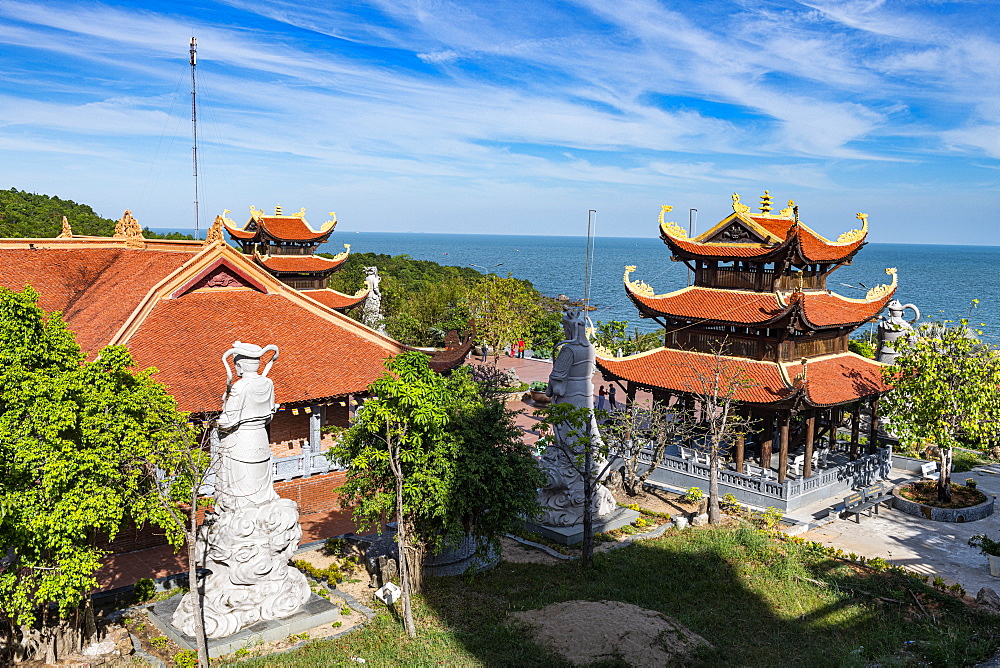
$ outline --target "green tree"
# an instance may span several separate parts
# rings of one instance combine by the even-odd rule
[[[354,517],[365,527],[377,527],[385,516],[397,518],[404,597],[403,605],[409,631],[413,631],[409,603],[410,590],[420,591],[423,561],[428,554],[437,553],[469,534],[481,538],[483,550],[497,547],[501,536],[538,511],[536,488],[544,482],[536,463],[494,384],[476,382],[469,367],[460,368],[447,378],[430,370],[426,354],[408,352],[385,362],[388,372],[370,386],[372,398],[366,401],[329,456],[348,465],[347,481],[340,491],[345,503],[355,504]]]
[[[538,357],[555,357],[555,348],[563,339],[564,333],[561,322],[562,312],[544,312],[532,325],[528,340],[533,351]]]
[[[640,334],[636,327],[630,337],[628,333],[628,321],[613,320],[608,322],[598,321],[594,337],[594,344],[613,354],[617,354],[619,350],[625,355],[629,355],[653,349],[661,344],[661,332],[654,332]]]
[[[997,349],[978,340],[965,319],[959,325],[950,327],[942,325],[921,327],[917,337],[898,339],[893,345],[899,354],[893,365],[883,369],[884,381],[894,387],[881,401],[891,421],[892,429],[906,442],[913,444],[930,441],[939,448],[941,455],[941,471],[938,486],[939,500],[949,502],[952,496],[950,480],[953,448],[957,445],[985,449],[1000,436],[1000,356]]]
[[[610,451],[620,459],[622,466],[622,489],[630,496],[643,495],[645,482],[663,460],[667,448],[678,439],[683,439],[694,434],[696,428],[689,414],[680,409],[670,409],[663,402],[654,402],[648,406],[635,402],[628,402],[619,410],[608,413],[600,427],[602,439],[609,445]]]
[[[51,662],[66,651],[77,649],[94,631],[87,593],[96,586],[95,575],[104,552],[93,545],[98,531],[113,539],[125,519],[165,527],[168,539],[177,544],[182,538],[157,500],[148,465],[167,461],[174,451],[192,446],[183,431],[185,418],[163,386],[152,379],[153,369],[135,372],[129,351],[120,345],[104,348],[95,361],[87,362],[59,314],[45,315],[37,304],[38,295],[30,287],[19,293],[0,287],[0,543],[8,552],[7,562],[0,574],[0,614],[11,642],[7,645],[14,656],[32,655],[36,646],[39,657]]]
[[[542,314],[535,291],[523,282],[510,276],[503,278],[493,275],[489,275],[471,289],[468,296],[469,310],[475,321],[478,338],[494,349],[495,360],[499,358],[500,352],[518,340],[530,338],[532,327]]]

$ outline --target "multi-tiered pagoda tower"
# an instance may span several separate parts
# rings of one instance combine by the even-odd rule
[[[657,294],[648,284],[630,279],[636,267],[627,267],[624,276],[625,290],[644,318],[652,318],[664,327],[663,348],[623,358],[599,355],[597,363],[606,379],[625,383],[630,398],[638,387],[650,391],[655,400],[679,402],[693,407],[697,395],[703,393],[706,373],[717,366],[715,355],[721,351],[727,369],[749,381],[736,395],[743,411],[758,419],[757,447],[761,466],[770,469],[775,437],[778,441],[778,481],[783,483],[788,473],[789,450],[804,445],[804,477],[811,476],[814,449],[823,437],[833,444],[845,410],[852,416],[850,460],[858,458],[862,411],[875,417],[878,397],[888,389],[881,380],[881,364],[847,351],[851,331],[876,317],[894,293],[897,283],[895,268],[886,270],[892,282],[870,289],[863,299],[843,297],[826,289],[830,274],[850,261],[867,241],[867,214],[857,214],[861,226],[830,241],[800,222],[794,203],[774,214],[766,191],[757,214],[733,196],[733,213],[693,240],[677,223],[663,221],[666,206],[660,216],[660,234],[676,260],[685,263],[694,273],[694,284],[671,293]],[[868,420],[869,455],[875,452],[877,420]],[[744,472],[744,442],[735,444],[735,469]]]
[[[241,228],[228,218],[224,218],[224,224],[231,238],[240,245],[244,253],[252,257],[254,262],[279,280],[327,306],[340,311],[359,304],[366,298],[367,292],[363,289],[355,295],[347,295],[326,288],[326,281],[348,258],[350,246],[344,243],[345,251],[330,259],[314,255],[318,246],[327,242],[337,223],[335,214],[318,230],[313,229],[305,219],[305,209],[290,215],[284,215],[280,206],[276,208],[274,215],[268,215],[252,206],[250,220]]]

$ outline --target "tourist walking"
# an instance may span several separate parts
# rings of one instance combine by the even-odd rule
[[[607,393],[604,384],[599,387],[598,395],[597,410],[601,411],[605,410],[606,400]]]
[[[525,355],[526,345],[525,341],[522,339],[520,339],[517,344],[518,348],[518,358],[523,359]]]
[[[486,344],[482,344],[481,348],[482,356],[482,362],[485,363],[487,362],[488,351],[488,347]]]
[[[611,384],[609,387],[608,398],[611,410],[613,411],[617,409],[616,394],[616,388],[614,384]]]

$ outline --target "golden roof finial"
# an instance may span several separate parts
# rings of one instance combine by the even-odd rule
[[[132,215],[131,210],[125,210],[123,217],[116,222],[114,238],[124,239],[126,248],[145,248],[145,240],[142,234],[142,229],[138,222]]]
[[[740,202],[740,198],[739,194],[734,192],[732,196],[733,205],[733,210],[738,214],[744,216],[749,216],[751,212],[750,207]]]
[[[65,214],[62,218],[62,228],[60,233],[57,238],[72,238],[73,235],[71,227]]]
[[[765,190],[764,194],[760,198],[760,209],[761,213],[766,215],[769,214],[772,208],[771,204],[772,200],[771,196],[769,194],[769,190]]]
[[[225,221],[224,215],[217,215],[212,225],[207,231],[203,246],[207,246],[218,243],[224,243],[223,231],[223,225]],[[224,212],[228,213],[228,209]]]
[[[282,207],[278,204],[275,208],[275,216],[281,216],[283,215],[282,211]]]

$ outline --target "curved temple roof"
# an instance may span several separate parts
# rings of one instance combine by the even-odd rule
[[[243,227],[238,227],[231,219],[223,218],[224,224],[231,237],[240,241],[260,241],[267,238],[277,241],[307,242],[324,243],[336,226],[336,217],[326,223],[318,230],[313,229],[305,219],[304,209],[293,215],[283,215],[279,207],[274,215],[264,215],[263,212],[251,206],[251,217]]]
[[[723,324],[764,327],[798,316],[814,329],[830,329],[861,324],[875,317],[890,300],[897,287],[896,270],[886,270],[892,277],[892,283],[870,290],[866,299],[852,299],[828,292],[799,292],[789,293],[759,292],[691,286],[663,295],[655,295],[647,284],[630,280],[633,266],[626,269],[623,279],[626,292],[645,317],[661,317],[677,321],[703,320]]]
[[[811,358],[804,365],[799,361],[785,362],[757,361],[661,347],[656,350],[620,358],[597,357],[597,365],[606,379],[618,379],[633,382],[643,387],[679,393],[700,393],[707,390],[702,380],[711,377],[719,361],[725,366],[733,367],[730,375],[738,373],[748,383],[736,390],[735,398],[739,401],[759,405],[785,405],[798,401],[814,407],[834,406],[888,391],[881,374],[882,364],[851,353],[841,353]]]
[[[758,261],[770,261],[794,252],[803,263],[835,263],[846,261],[865,244],[868,230],[867,214],[857,214],[863,226],[840,235],[836,241],[830,241],[794,218],[791,207],[776,214],[764,213],[756,215],[749,213],[749,207],[739,204],[738,196],[734,195],[734,212],[707,231],[691,239],[683,228],[676,223],[663,221],[663,214],[671,208],[666,206],[660,216],[660,236],[676,255],[690,258],[751,259]]]

